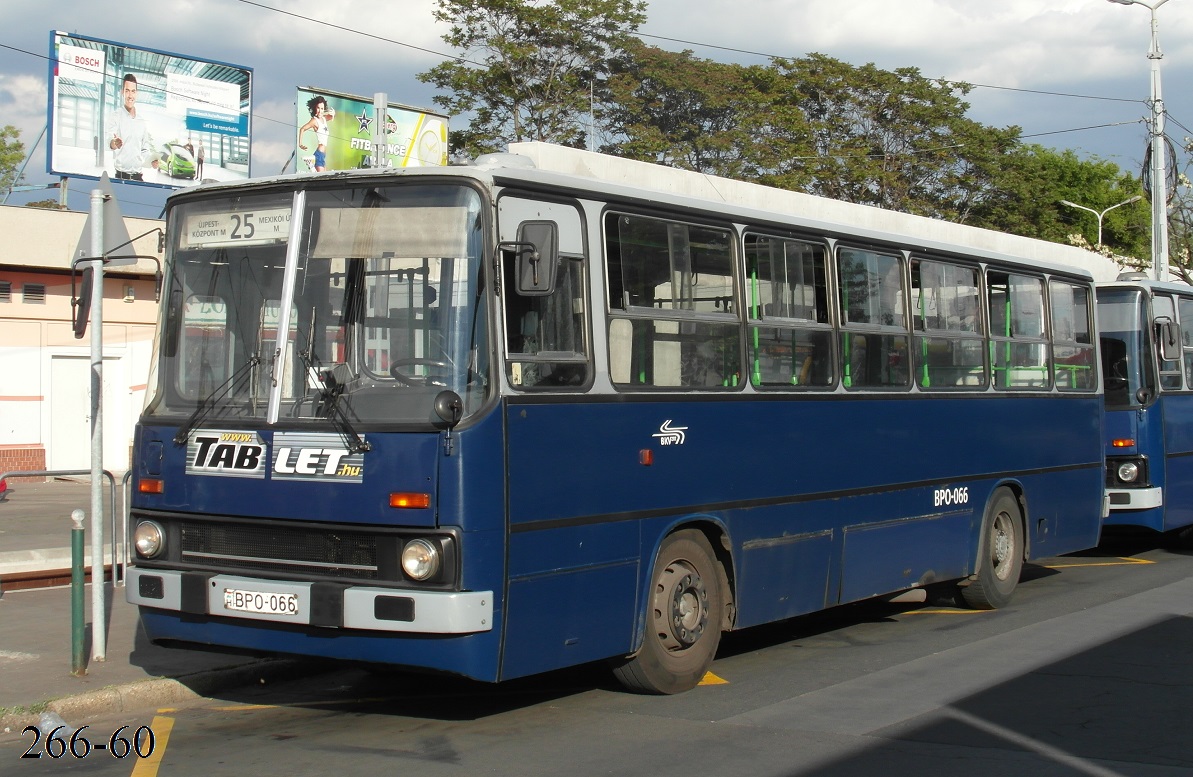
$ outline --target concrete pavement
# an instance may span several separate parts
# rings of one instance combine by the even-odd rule
[[[84,594],[87,626],[85,636],[86,674],[72,676],[72,626],[70,585],[14,591],[4,585],[4,580],[42,570],[70,570],[70,514],[75,508],[90,513],[90,483],[77,480],[42,483],[9,482],[7,493],[0,494],[0,730],[36,724],[40,711],[55,711],[71,724],[98,713],[127,712],[172,704],[250,683],[268,682],[297,674],[319,671],[313,662],[163,647],[150,644],[141,628],[136,607],[125,602],[124,587],[105,583],[105,625],[107,637],[103,661],[92,660],[91,627],[93,620],[90,584]],[[90,548],[90,519],[86,520],[85,546]],[[105,484],[105,511],[109,503]]]

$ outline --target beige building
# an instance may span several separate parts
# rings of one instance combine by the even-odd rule
[[[91,329],[79,340],[72,331],[71,263],[88,219],[88,213],[0,205],[0,233],[8,236],[0,252],[0,472],[18,470],[84,470],[90,467],[91,435]],[[134,424],[145,400],[158,304],[155,300],[155,274],[159,265],[158,237],[163,221],[125,217],[125,227],[133,244],[115,253],[153,256],[158,260],[140,259],[135,266],[112,267],[105,271],[103,318],[103,467],[118,474],[128,469]]]

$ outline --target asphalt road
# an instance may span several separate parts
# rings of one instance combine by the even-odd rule
[[[585,667],[495,686],[433,676],[375,673],[342,666],[302,681],[246,689],[138,718],[118,714],[69,723],[68,733],[86,722],[89,741],[109,744],[113,733],[130,738],[141,725],[155,732],[152,757],[116,759],[109,750],[50,758],[32,733],[0,732],[0,775],[80,774],[191,777],[218,775],[556,775],[968,775],[1147,775],[1193,775],[1193,618],[1193,553],[1129,538],[1108,540],[1096,551],[1029,565],[1010,608],[980,613],[929,602],[868,602],[727,636],[712,670],[716,681],[675,697],[638,696],[622,692],[602,667]]]

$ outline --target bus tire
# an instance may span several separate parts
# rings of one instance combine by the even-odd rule
[[[1021,574],[1024,555],[1024,540],[1021,510],[1018,501],[1010,490],[1003,488],[996,492],[984,518],[975,573],[969,584],[961,589],[961,596],[966,605],[974,609],[994,609],[1006,606],[1010,601]]]
[[[664,540],[654,563],[647,605],[645,633],[642,646],[636,653],[614,669],[615,676],[630,691],[654,694],[672,694],[689,690],[697,685],[711,666],[720,641],[723,608],[722,573],[705,536],[697,530],[683,530],[670,535]]]

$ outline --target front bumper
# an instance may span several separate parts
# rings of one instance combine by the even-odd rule
[[[280,581],[238,576],[131,567],[127,572],[126,601],[139,606],[202,615],[356,630],[429,634],[466,634],[490,631],[493,623],[493,592],[444,592],[343,585],[330,583]],[[257,592],[265,596],[295,597],[289,612],[247,612],[226,607],[225,590]]]
[[[1159,507],[1163,505],[1163,497],[1162,488],[1158,487],[1148,488],[1120,489],[1111,488],[1107,489],[1107,495],[1109,499],[1109,505],[1111,512],[1131,510],[1139,510]]]

